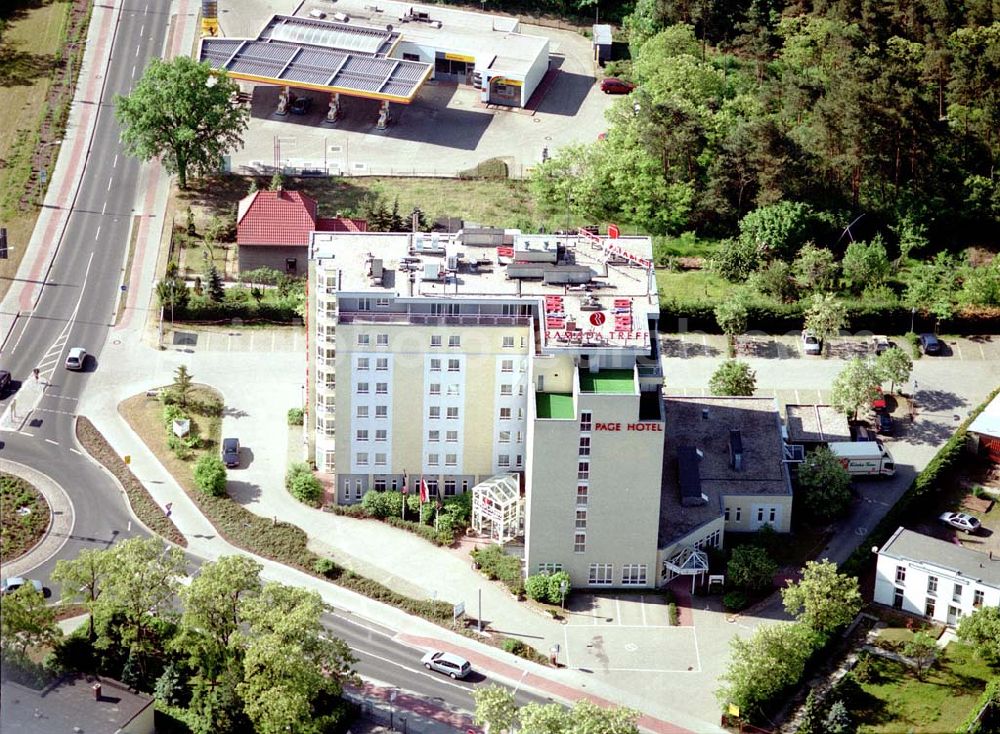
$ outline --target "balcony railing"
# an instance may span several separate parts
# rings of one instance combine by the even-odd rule
[[[527,326],[530,322],[530,317],[524,316],[492,315],[450,315],[416,314],[401,312],[341,312],[339,314],[339,323],[402,323],[437,326],[443,325],[452,326]]]

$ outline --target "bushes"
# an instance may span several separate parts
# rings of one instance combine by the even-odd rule
[[[479,568],[488,579],[502,581],[511,592],[517,595],[524,593],[524,582],[522,578],[521,559],[506,554],[499,545],[492,544],[483,548],[475,549],[469,553]]]
[[[383,521],[396,527],[410,531],[437,545],[448,546],[454,543],[455,535],[468,527],[471,511],[471,495],[467,494],[446,498],[438,510],[432,501],[421,503],[418,494],[405,495],[396,491],[369,490],[363,497],[360,505],[334,507],[334,513],[356,517],[366,517]],[[404,500],[408,513],[403,517]]]
[[[745,609],[748,605],[748,600],[745,594],[739,591],[733,591],[725,594],[722,599],[724,607],[728,610],[736,612]]]
[[[537,601],[543,601],[547,600],[548,594],[548,578],[547,574],[537,574],[528,576],[524,583],[526,596],[531,599]]]
[[[301,408],[291,408],[287,414],[287,421],[289,426],[302,426],[304,422],[304,410]]]
[[[670,602],[667,607],[669,624],[671,626],[679,626],[679,611],[676,603]]]
[[[194,479],[196,484],[201,491],[213,497],[222,497],[226,495],[226,468],[221,459],[213,454],[204,454],[198,460],[194,469]]]
[[[524,589],[527,596],[533,600],[555,604],[562,604],[564,600],[563,585],[565,583],[565,594],[568,595],[570,591],[570,575],[563,570],[552,574],[544,573],[529,576],[524,583]]]
[[[290,464],[286,474],[285,483],[286,488],[295,498],[304,503],[314,506],[318,506],[323,493],[322,483],[314,475],[309,465],[303,462]]]
[[[501,646],[504,651],[516,655],[521,655],[526,645],[520,640],[515,638],[505,638]]]

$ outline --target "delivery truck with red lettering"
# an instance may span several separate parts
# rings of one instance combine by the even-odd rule
[[[841,463],[851,476],[893,476],[895,472],[895,464],[892,454],[886,449],[881,441],[863,441],[859,442],[830,442],[827,447],[838,457]]]

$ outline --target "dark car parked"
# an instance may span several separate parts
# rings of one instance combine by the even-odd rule
[[[222,442],[222,460],[228,468],[238,467],[240,463],[240,444],[238,438],[225,438]]]
[[[941,343],[935,335],[928,333],[924,333],[919,335],[919,341],[921,349],[924,354],[940,354],[942,349]]]
[[[894,421],[892,417],[889,413],[882,411],[875,413],[874,423],[878,434],[889,435],[893,434],[894,425]]]
[[[600,86],[601,91],[607,94],[629,94],[635,87],[635,85],[624,80],[613,77],[609,77],[602,80]]]
[[[11,388],[12,380],[10,372],[5,370],[0,370],[0,398],[4,397]]]

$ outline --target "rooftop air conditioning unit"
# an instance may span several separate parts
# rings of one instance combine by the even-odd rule
[[[441,267],[440,263],[426,263],[424,266],[424,271],[423,280],[429,280],[433,281],[440,280],[441,274]]]
[[[336,21],[343,23],[348,23],[350,19],[348,15],[342,12],[337,12],[332,15]]]

